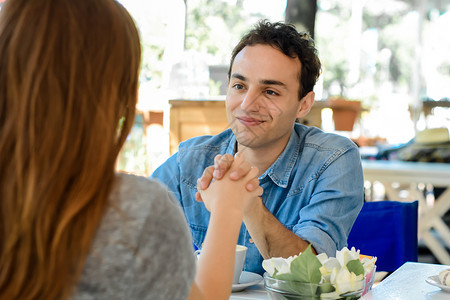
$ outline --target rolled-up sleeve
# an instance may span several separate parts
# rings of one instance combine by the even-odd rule
[[[336,250],[340,250],[347,245],[347,238],[349,233],[358,214],[362,207],[364,199],[364,181],[359,151],[356,146],[350,145],[339,152],[335,153],[325,161],[317,173],[314,179],[309,182],[305,189],[310,195],[309,203],[300,210],[298,224],[294,226],[293,232],[303,239],[311,243],[318,253],[326,252],[328,256],[335,256]]]

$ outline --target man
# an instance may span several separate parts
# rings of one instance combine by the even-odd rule
[[[271,23],[262,21],[244,37],[232,52],[226,101],[227,117],[231,128],[215,136],[196,137],[180,144],[179,150],[151,175],[167,184],[180,202],[190,227],[195,246],[201,247],[207,228],[209,214],[202,204],[195,200],[197,179],[201,177],[204,169],[214,163],[214,157],[218,154],[227,154],[216,159],[216,165],[226,165],[223,160],[238,152],[245,152],[246,159],[259,170],[259,180],[264,192],[261,198],[257,198],[245,213],[238,243],[248,247],[245,270],[262,274],[263,270],[261,265],[263,258],[291,256],[305,250],[310,243],[316,253],[326,252],[330,256],[334,256],[336,250],[346,246],[347,236],[363,204],[363,178],[359,152],[355,144],[346,138],[295,123],[295,119],[304,117],[309,111],[314,101],[313,89],[320,72],[320,63],[313,43],[307,34],[299,34],[294,27],[280,23]],[[212,178],[206,171],[201,180],[208,181]]]

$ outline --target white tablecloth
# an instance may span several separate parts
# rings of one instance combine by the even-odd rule
[[[434,264],[416,263],[406,263],[382,281],[367,294],[362,297],[363,300],[385,300],[389,299],[402,300],[421,300],[425,299],[432,300],[450,300],[450,293],[442,291],[440,288],[429,284],[425,281],[429,276],[438,275],[441,270],[448,269],[450,268],[450,266]]]

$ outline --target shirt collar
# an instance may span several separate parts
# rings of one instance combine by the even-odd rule
[[[261,181],[268,176],[274,183],[283,188],[287,188],[289,180],[292,171],[298,158],[300,151],[299,152],[301,140],[297,132],[293,127],[288,143],[283,151],[279,156],[275,162],[258,178]],[[237,146],[237,142],[234,134],[231,134],[231,138],[227,147],[226,152],[234,156]]]
[[[267,176],[269,176],[275,184],[276,184],[280,187],[285,188],[288,186],[289,179],[296,162],[298,158],[300,151],[299,152],[301,140],[299,136],[293,128],[288,143],[283,151],[279,156],[275,162],[267,169],[265,173],[260,176],[259,179],[261,181]]]
[[[237,142],[234,134],[232,133],[231,133],[230,138],[229,144],[228,145],[226,149],[226,153],[228,153],[234,156],[237,151]],[[230,131],[231,132],[231,129],[227,129]]]

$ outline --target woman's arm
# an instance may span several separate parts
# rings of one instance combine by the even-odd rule
[[[235,250],[241,225],[243,220],[244,211],[256,197],[262,194],[262,189],[260,186],[251,192],[247,191],[246,184],[250,181],[254,181],[258,173],[257,168],[251,168],[249,164],[245,161],[243,155],[237,155],[231,165],[229,171],[224,174],[223,178],[212,182],[209,187],[205,190],[200,189],[201,197],[206,207],[211,213],[209,225],[202,249],[201,254],[197,263],[197,274],[191,292],[190,299],[228,299],[231,291],[234,268]],[[238,180],[231,180],[228,174],[239,169],[239,172],[246,171],[247,175]]]

